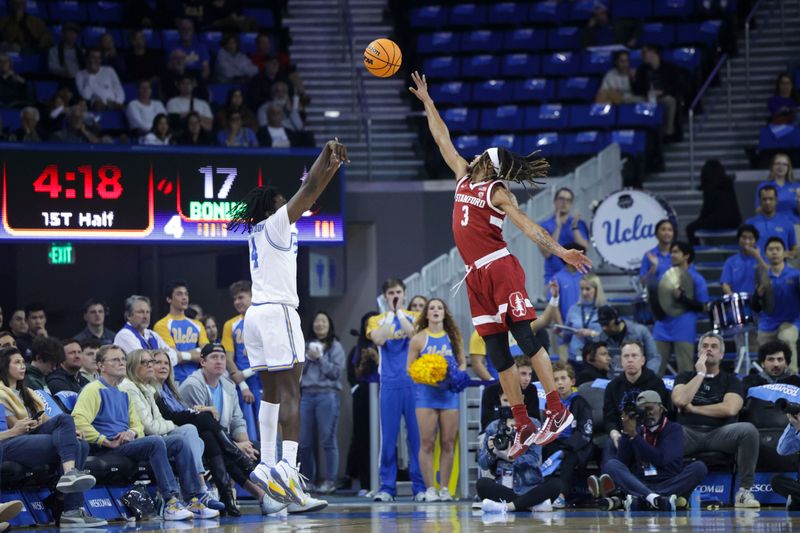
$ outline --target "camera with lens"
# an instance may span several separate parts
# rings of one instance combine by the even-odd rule
[[[624,401],[622,408],[623,413],[629,418],[635,419],[639,417],[639,411],[638,407],[635,402],[631,401]]]
[[[515,430],[507,424],[508,419],[514,418],[510,407],[505,406],[499,408],[499,421],[498,430],[493,438],[495,450],[502,451],[508,449],[514,437]]]
[[[780,398],[775,401],[775,405],[777,409],[781,412],[786,414],[795,415],[795,416],[800,414],[800,404],[794,403],[789,401],[785,398]]]

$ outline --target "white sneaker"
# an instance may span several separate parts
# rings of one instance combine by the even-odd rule
[[[554,510],[554,506],[549,499],[538,504],[531,508],[531,512],[551,512]]]
[[[507,504],[502,501],[498,502],[493,500],[488,499],[484,499],[482,503],[482,510],[484,514],[491,513],[499,513],[503,514],[507,513]]]
[[[289,514],[312,512],[322,510],[328,506],[328,502],[324,500],[308,496],[304,505],[299,505],[295,503],[290,503],[287,508]]]
[[[309,497],[305,490],[305,484],[297,468],[293,467],[285,460],[281,460],[270,471],[270,479],[283,490],[285,497],[284,502],[288,504],[293,502],[299,505],[304,505],[305,500]],[[275,498],[280,501],[280,498]]]
[[[286,508],[288,504],[286,503],[280,502],[271,497],[269,493],[266,493],[260,502],[260,506],[262,514],[267,515],[278,513]]]
[[[263,463],[259,463],[253,471],[249,475],[249,480],[259,487],[272,497],[276,501],[280,503],[284,503],[288,505],[291,501],[283,487],[277,483],[272,477],[270,467]]]
[[[753,496],[752,492],[748,489],[743,488],[739,488],[736,494],[735,501],[735,508],[760,508],[760,504],[758,500]]]
[[[177,521],[191,519],[194,515],[186,508],[184,503],[180,501],[175,497],[173,497],[165,503],[162,516],[163,520],[168,521]]]
[[[426,497],[427,492],[419,492],[415,494],[414,493],[413,500],[415,502],[424,502],[428,501]]]
[[[392,502],[394,501],[394,497],[386,492],[382,491],[378,491],[373,497],[373,501],[384,502]]]
[[[439,495],[435,487],[428,487],[423,495],[425,502],[435,502],[440,501]]]
[[[449,491],[450,490],[446,487],[442,487],[439,489],[438,496],[439,500],[442,501],[448,502],[449,501],[453,501],[453,498]]]
[[[188,510],[197,518],[202,519],[207,519],[219,517],[220,511],[212,509],[206,506],[199,498],[196,497],[191,499],[188,506]]]

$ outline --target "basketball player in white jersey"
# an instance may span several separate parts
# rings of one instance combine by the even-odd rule
[[[334,139],[326,144],[297,192],[287,201],[281,193],[272,187],[252,189],[241,202],[241,208],[234,214],[228,228],[234,230],[241,228],[249,234],[249,251],[252,286],[252,304],[245,314],[244,327],[244,341],[251,369],[258,372],[262,387],[262,397],[259,414],[261,462],[250,475],[250,479],[265,490],[276,503],[270,512],[279,512],[289,504],[289,512],[318,510],[326,506],[327,502],[313,499],[306,493],[296,462],[300,429],[299,413],[300,381],[304,359],[305,345],[297,308],[299,304],[297,292],[297,229],[295,223],[316,201],[342,164],[348,161],[345,146]],[[279,423],[282,437],[282,461],[276,461],[276,442]]]

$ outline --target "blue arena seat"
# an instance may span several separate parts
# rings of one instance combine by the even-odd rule
[[[430,6],[424,6],[412,9],[410,15],[410,25],[414,28],[438,28],[444,26],[447,21],[447,12],[446,8],[439,5],[434,5]]]
[[[621,18],[640,19],[648,18],[652,16],[653,8],[653,0],[612,0],[610,8],[610,14],[613,19]]]
[[[531,106],[525,109],[524,128],[530,130],[557,130],[567,128],[568,124],[567,115],[568,115],[567,108],[562,104],[557,103],[553,104],[543,104],[539,106]]]
[[[481,153],[485,150],[488,145],[488,139],[477,135],[464,135],[454,138],[454,144],[458,152],[465,156],[468,160],[472,158],[469,156]]]
[[[512,94],[512,86],[511,82],[504,80],[488,80],[483,82],[479,82],[474,85],[472,99],[476,102],[501,104],[510,101]]]
[[[620,144],[620,149],[623,154],[635,156],[644,154],[646,146],[646,139],[644,131],[628,129],[626,130],[615,130],[611,132],[610,142]]]
[[[549,76],[563,77],[577,74],[579,69],[578,54],[568,51],[564,51],[545,55],[542,62],[542,73]]]
[[[528,8],[528,3],[506,2],[500,2],[490,5],[488,12],[488,21],[490,24],[507,25],[517,25],[526,19]]]
[[[574,26],[564,26],[549,30],[547,34],[547,48],[551,50],[577,50],[581,48],[581,29]]]
[[[430,34],[423,34],[418,36],[417,41],[417,51],[421,54],[442,54],[459,52],[460,47],[460,40],[458,34],[451,32],[437,32]]]
[[[14,130],[19,128],[21,124],[20,109],[10,108],[2,108],[0,111],[0,120],[3,127],[9,130]]]
[[[254,53],[256,50],[256,41],[258,34],[255,32],[248,32],[240,34],[240,48],[243,53],[248,54]]]
[[[122,45],[123,36],[121,31],[117,29],[109,29],[103,26],[88,26],[83,29],[82,36],[82,43],[84,47],[91,47],[98,46],[100,38],[103,34],[108,33],[111,35],[116,47],[120,48]]]
[[[137,98],[138,94],[137,83],[135,82],[123,82],[122,85],[125,95],[125,101],[129,102]],[[157,95],[157,90],[153,89],[153,95]]]
[[[517,131],[522,129],[523,123],[521,109],[516,105],[500,105],[502,106],[493,107],[482,110],[480,116],[480,126],[481,130],[506,131]]]
[[[507,31],[504,35],[504,49],[508,51],[538,51],[544,49],[546,45],[546,30],[527,28],[520,28]]]
[[[702,61],[702,54],[697,48],[691,47],[681,47],[673,50],[669,50],[664,53],[664,60],[672,63],[693,73],[699,68]]]
[[[9,52],[14,71],[20,74],[25,74],[29,73],[34,74],[40,74],[44,69],[45,62],[43,56],[39,54],[20,54],[13,52]]]
[[[595,97],[600,84],[600,78],[578,77],[572,77],[558,80],[557,87],[557,98],[560,100],[575,100],[591,102]]]
[[[223,32],[219,31],[207,31],[199,34],[199,38],[200,42],[207,46],[211,50],[215,51],[219,49],[221,45],[221,41],[223,37]]]
[[[431,85],[429,90],[434,101],[443,103],[456,104],[462,104],[469,100],[470,96],[469,84],[459,81]]]
[[[572,3],[572,8],[568,15],[568,20],[572,22],[584,22],[589,20],[593,16],[596,0],[574,0]]]
[[[503,56],[500,71],[503,76],[510,77],[515,77],[534,76],[540,74],[540,58],[538,55],[523,53],[516,53]]]
[[[149,28],[146,28],[142,30],[145,39],[147,48],[158,50],[163,48],[162,44],[160,31]],[[123,32],[124,48],[130,48],[129,36],[128,32]]]
[[[97,113],[100,126],[105,130],[121,130],[127,128],[124,114],[122,111],[114,110],[108,110]]]
[[[177,47],[180,40],[180,37],[176,29],[165,29],[161,31],[162,46],[166,50],[170,50]]]
[[[596,128],[609,129],[615,126],[616,120],[616,107],[610,104],[579,104],[570,106],[568,123],[570,128]]]
[[[759,141],[758,148],[763,151],[776,150],[795,150],[800,149],[800,127],[788,124],[786,125],[772,125],[761,127],[759,134]]]
[[[46,20],[50,17],[47,9],[46,2],[39,0],[27,0],[26,5],[26,13],[32,16],[38,17]],[[2,14],[5,15],[6,13],[6,9],[2,9]],[[52,18],[56,21],[55,17]]]
[[[694,0],[659,0],[654,3],[653,12],[653,16],[657,18],[682,19],[690,17],[695,12],[695,5]]]
[[[492,78],[497,77],[500,71],[500,61],[498,57],[490,54],[483,54],[475,56],[468,56],[463,58],[461,64],[461,76],[464,78]]]
[[[563,155],[585,155],[596,154],[608,145],[608,137],[603,132],[595,131],[583,131],[575,133],[569,133],[564,136],[563,151]]]
[[[55,21],[62,22],[87,22],[89,19],[86,5],[75,0],[59,0],[54,3],[50,4],[50,18]]]
[[[499,134],[488,138],[488,147],[498,147],[507,149],[516,152],[522,151],[523,139],[522,135],[508,134]]]
[[[631,103],[629,104],[622,104],[618,106],[618,112],[617,125],[621,127],[635,127],[656,128],[660,126],[662,122],[663,109],[658,104],[646,103]]]
[[[547,132],[530,135],[526,135],[523,140],[522,153],[530,153],[536,150],[541,151],[536,155],[543,156],[558,156],[562,154],[563,148],[563,141],[558,132]]]
[[[89,10],[89,17],[93,22],[100,23],[119,23],[123,22],[125,14],[124,11],[124,5],[122,2],[104,1],[99,1],[94,3],[92,9]]]
[[[582,74],[594,74],[603,75],[613,67],[612,56],[613,58],[613,53],[608,50],[586,50],[581,53],[581,68],[580,70]]]
[[[470,132],[478,129],[478,124],[479,114],[477,110],[461,107],[445,109],[442,113],[442,117],[450,131],[459,133]]]
[[[639,44],[653,44],[665,47],[672,45],[676,38],[676,29],[674,25],[661,22],[646,23],[642,27],[642,34],[639,40]]]
[[[34,88],[37,100],[44,102],[50,100],[55,94],[57,90],[58,86],[58,81],[51,81],[34,81]]]
[[[555,98],[555,84],[554,80],[543,78],[530,78],[528,79],[515,82],[513,88],[513,100],[517,102],[534,101],[547,101]]]
[[[464,52],[490,52],[497,51],[502,49],[502,35],[499,31],[485,30],[478,30],[476,31],[471,31],[461,34],[461,50]]]
[[[451,7],[449,14],[449,26],[461,26],[478,27],[487,24],[487,9],[485,5],[469,3],[467,4],[458,4]]]
[[[259,28],[265,29],[266,28],[272,28],[275,26],[274,17],[272,9],[263,8],[243,7],[242,14],[246,17],[251,18],[255,20]]]
[[[721,20],[709,20],[697,23],[685,22],[678,25],[677,30],[676,43],[682,45],[700,44],[709,48],[713,47],[718,43],[721,24]]]
[[[452,79],[460,77],[460,61],[452,56],[442,56],[438,57],[426,58],[423,62],[423,73],[428,77],[432,79]]]
[[[546,0],[531,4],[528,14],[528,21],[539,24],[545,23],[556,24],[565,19],[568,13],[568,7],[566,3],[555,0]]]
[[[235,88],[240,88],[242,84],[236,83],[218,83],[216,84],[209,84],[208,89],[210,97],[210,102],[217,105],[224,105],[226,101],[229,91]]]

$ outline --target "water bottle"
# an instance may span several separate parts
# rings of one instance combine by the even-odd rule
[[[690,499],[690,508],[692,513],[699,513],[701,509],[701,493],[699,488],[695,488],[691,494]]]
[[[652,85],[651,85],[649,90],[647,94],[648,101],[651,105],[657,103],[657,99],[656,92]]]

